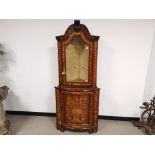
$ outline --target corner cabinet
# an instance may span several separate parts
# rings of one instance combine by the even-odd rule
[[[96,85],[97,63],[97,53],[99,36],[92,36],[85,25],[81,24],[79,20],[75,20],[73,24],[69,26],[64,35],[56,37],[58,44],[58,55],[59,77],[59,86],[55,87],[56,93],[56,111],[57,119],[56,121],[57,129],[62,131],[62,132],[66,129],[70,129],[82,131],[87,129],[91,133],[97,132],[98,126],[98,120],[99,98],[99,93],[100,89]]]

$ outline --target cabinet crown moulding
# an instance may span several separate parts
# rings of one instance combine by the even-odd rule
[[[84,33],[85,36],[91,41],[98,41],[100,37],[98,36],[91,35],[88,29],[85,25],[80,23],[80,20],[74,20],[74,24],[70,25],[67,30],[66,30],[64,35],[56,36],[56,38],[58,41],[67,40],[69,37],[73,32],[78,35],[80,35],[80,33]]]

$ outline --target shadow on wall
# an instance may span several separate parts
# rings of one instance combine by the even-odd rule
[[[143,98],[143,101],[149,101],[155,94],[155,30],[154,33],[152,45],[152,47],[151,51],[149,64],[148,68],[147,77],[145,82],[145,86]]]

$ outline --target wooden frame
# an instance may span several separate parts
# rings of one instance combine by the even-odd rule
[[[75,23],[69,26],[64,35],[60,36],[57,36],[56,38],[58,42],[58,55],[59,77],[59,85],[56,89],[56,102],[57,124],[57,129],[64,131],[64,129],[72,129],[81,130],[85,129],[89,130],[89,134],[97,131],[98,125],[98,113],[99,91],[99,87],[98,89],[96,85],[97,63],[97,58],[98,42],[99,36],[92,36],[89,32],[86,26],[82,24],[81,25],[79,21],[75,21]],[[66,58],[65,54],[66,46],[69,42],[70,43],[74,36],[80,36],[83,41],[87,44],[89,45],[89,57],[88,78],[88,82],[67,82],[65,73],[66,67],[65,69],[66,63]],[[65,93],[65,98],[64,96]],[[89,122],[87,123],[84,122]]]
[[[99,36],[91,36],[86,26],[82,24],[80,24],[81,27],[79,32],[75,31],[74,26],[75,25],[68,26],[70,27],[66,30],[65,35],[59,36],[56,37],[56,38],[58,42],[58,49],[59,73],[59,85],[68,86],[84,86],[88,87],[89,86],[96,87],[96,76],[97,62],[97,58],[98,42]],[[63,76],[62,74],[65,69],[65,49],[66,45],[71,41],[74,36],[78,36],[78,35],[90,46],[89,65],[89,82],[87,83],[72,83],[66,82],[66,78],[64,74]]]

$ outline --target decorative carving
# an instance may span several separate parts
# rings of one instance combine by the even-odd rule
[[[65,122],[69,123],[78,124],[88,124],[88,110],[89,96],[73,95],[67,95],[65,101]]]
[[[61,124],[61,107],[60,98],[61,98],[60,94],[60,90],[56,88],[55,92],[56,90],[56,100],[57,106],[56,106],[57,120],[57,124]]]
[[[59,74],[59,85],[63,84],[62,83],[62,78],[61,74],[62,70],[61,67],[62,69],[61,65],[62,67],[61,55],[62,47],[60,43],[58,41],[58,60]]]
[[[155,134],[155,96],[154,96],[150,103],[146,102],[143,103],[143,107],[139,107],[142,109],[145,109],[141,115],[141,120],[142,124],[145,129],[145,132],[149,134]]]
[[[94,51],[97,51],[95,52],[94,53],[93,58],[94,56],[93,60],[94,59],[93,63],[94,69],[93,68],[93,73],[92,76],[93,74],[92,81],[94,82],[92,82],[95,87],[96,85],[97,71],[97,61],[98,47],[98,43],[96,40],[94,43]]]
[[[94,106],[93,110],[94,108],[93,121],[95,126],[97,127],[98,125],[98,115],[99,101],[99,91],[95,91],[94,96],[94,105],[92,106]]]
[[[93,41],[97,40],[95,41],[99,40],[99,36],[95,36],[91,35],[89,31],[85,25],[79,23],[75,25],[75,24],[70,25],[66,31],[64,35],[58,36],[55,38],[59,41],[62,41],[67,40],[70,36],[71,35],[74,33],[75,35],[75,33],[78,34],[82,32],[82,34],[83,32],[85,36],[91,41]],[[74,30],[78,30],[78,32],[76,31]]]

